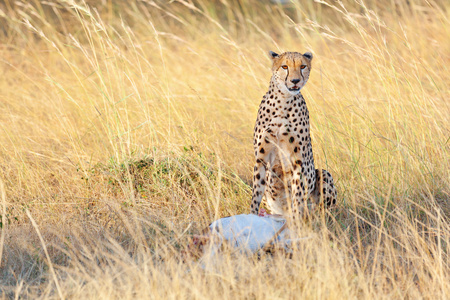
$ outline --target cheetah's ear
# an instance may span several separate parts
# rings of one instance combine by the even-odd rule
[[[311,52],[307,52],[303,54],[303,56],[310,60],[312,60],[313,56]]]
[[[276,53],[272,51],[269,51],[269,57],[273,60],[279,57],[279,54]]]

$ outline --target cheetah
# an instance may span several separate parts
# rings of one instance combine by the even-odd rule
[[[336,203],[337,192],[331,175],[328,171],[315,169],[310,134],[309,114],[305,100],[300,92],[305,85],[309,78],[313,56],[309,51],[303,54],[296,52],[287,52],[280,54],[270,51],[269,55],[272,60],[272,75],[268,92],[264,96],[260,105],[254,130],[254,151],[256,162],[254,167],[252,193],[251,214],[258,214],[261,202],[264,197],[272,214],[280,214],[295,217],[299,215],[303,218],[307,217],[309,212],[324,204],[328,207]]]

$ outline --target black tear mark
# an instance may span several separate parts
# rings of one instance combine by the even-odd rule
[[[287,70],[287,75],[285,79],[285,83],[287,86],[287,80],[289,76],[289,67]]]

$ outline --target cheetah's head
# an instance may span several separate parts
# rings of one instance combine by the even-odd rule
[[[285,94],[294,96],[297,95],[306,83],[309,78],[311,67],[311,63],[313,56],[309,51],[303,54],[296,52],[287,52],[280,54],[270,51],[269,54],[273,62],[272,70],[275,81],[281,91]]]

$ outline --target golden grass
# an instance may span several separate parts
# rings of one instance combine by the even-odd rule
[[[0,4],[0,126],[0,167],[2,198],[0,253],[0,289],[2,297],[57,298],[184,298],[319,299],[378,298],[445,299],[450,293],[449,243],[450,191],[450,138],[449,6],[447,2],[421,1],[295,1],[284,6],[265,1],[103,1],[5,1]],[[252,159],[252,133],[258,105],[268,85],[271,70],[267,50],[314,52],[312,76],[303,91],[310,112],[316,167],[329,169],[337,182],[339,200],[336,208],[298,229],[300,235],[311,237],[288,259],[278,255],[259,259],[227,252],[209,268],[203,270],[193,261],[182,262],[180,256],[192,232],[197,232],[217,217],[249,212]]]

